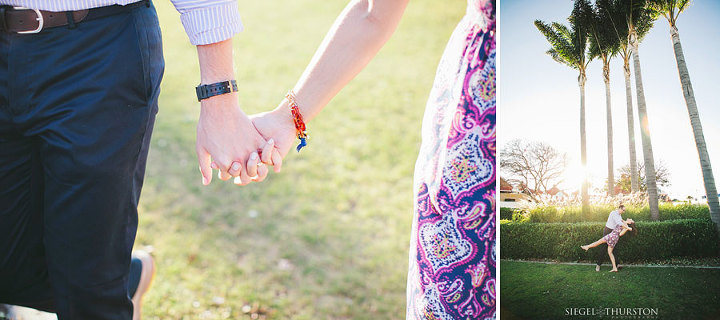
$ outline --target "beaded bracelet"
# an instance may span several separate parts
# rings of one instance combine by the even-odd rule
[[[291,89],[286,96],[290,107],[293,118],[294,123],[296,130],[296,134],[300,142],[296,148],[297,152],[307,145],[306,141],[307,139],[306,125],[305,124],[302,116],[299,110],[295,95],[295,94]]]

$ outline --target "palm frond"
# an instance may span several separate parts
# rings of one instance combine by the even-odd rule
[[[690,5],[690,0],[648,0],[647,6],[649,10],[653,10],[657,15],[662,15],[667,19],[671,26],[675,26],[679,14],[683,12]]]
[[[659,17],[659,12],[650,7],[650,2],[655,0],[615,0],[617,3],[617,8],[629,29],[633,29],[638,37],[638,41],[642,41],[644,37],[653,26],[654,22]]]
[[[588,37],[590,26],[592,7],[589,0],[575,0],[574,7],[572,12],[568,19],[570,26],[557,22],[547,23],[540,20],[534,22],[536,27],[550,44],[550,48],[546,53],[558,62],[579,70],[583,73],[587,64],[595,57],[587,54],[588,44]]]
[[[577,69],[577,65],[572,63],[569,61],[554,49],[550,49],[545,53],[547,54],[554,60],[559,63],[566,65],[572,68]]]
[[[545,36],[546,40],[550,43],[551,47],[546,53],[552,57],[556,61],[576,69],[580,67],[581,63],[580,59],[576,54],[572,39],[573,38],[572,31],[562,24],[555,22],[548,24],[540,20],[536,20],[535,25],[540,32]]]
[[[590,27],[589,42],[589,56],[592,58],[601,58],[604,64],[605,63],[619,52],[621,47],[621,43],[619,39],[611,17],[602,10],[596,1],[596,5],[591,12],[591,16],[589,20]]]

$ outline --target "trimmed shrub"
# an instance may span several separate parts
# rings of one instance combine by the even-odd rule
[[[560,222],[572,223],[573,222],[606,222],[610,212],[617,208],[612,205],[598,205],[590,206],[589,211],[586,215],[582,215],[582,208],[579,206],[566,206],[560,207],[550,205],[546,206],[537,206],[527,210],[527,217],[529,222],[545,223]],[[660,208],[659,217],[660,221],[682,219],[705,219],[710,220],[709,209],[707,205],[697,205],[685,204],[675,206],[671,204],[660,204]],[[631,218],[637,221],[651,221],[650,214],[648,206],[640,207],[636,207],[626,206],[626,210],[623,216],[624,219]]]
[[[595,260],[602,256],[607,263],[607,245],[601,245],[586,252],[579,247],[593,242],[601,238],[605,223],[595,222],[573,223],[524,223],[508,221],[501,221],[500,235],[501,259],[549,259],[563,261]],[[636,222],[637,234],[632,236],[630,232],[621,237],[615,251],[615,257],[624,262],[650,262],[682,257],[692,258],[713,257],[720,257],[720,239],[712,221],[705,219],[682,219],[656,222]]]
[[[500,219],[503,220],[511,220],[514,212],[517,210],[513,208],[500,207]]]

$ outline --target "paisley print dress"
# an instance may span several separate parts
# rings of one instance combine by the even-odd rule
[[[423,118],[422,143],[414,174],[415,209],[411,237],[407,291],[407,319],[493,319],[496,315],[496,253],[495,232],[496,135],[495,2],[490,0],[468,0],[467,12],[453,33],[440,62]]]

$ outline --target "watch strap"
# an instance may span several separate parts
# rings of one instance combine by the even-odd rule
[[[231,80],[227,81],[219,82],[211,84],[199,85],[196,88],[196,92],[198,100],[199,101],[215,96],[238,91],[238,88],[236,80]]]

